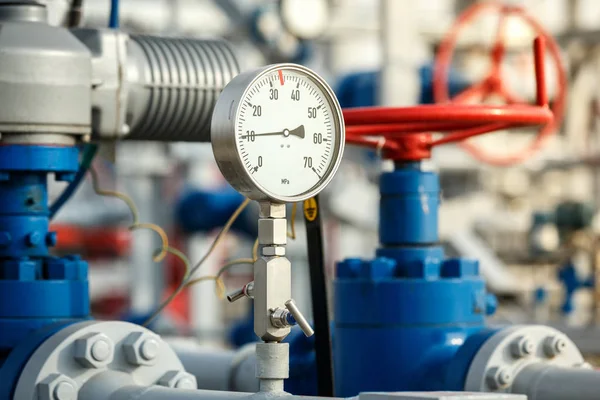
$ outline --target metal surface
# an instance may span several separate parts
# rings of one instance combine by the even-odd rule
[[[298,308],[293,299],[289,299],[285,304],[286,307],[293,318],[303,332],[307,337],[314,335],[314,331],[311,326]],[[289,315],[288,320],[289,322]]]
[[[14,399],[35,399],[39,390],[59,376],[72,383],[78,395],[73,398],[98,399],[110,398],[111,393],[126,384],[147,387],[155,384],[183,389],[195,388],[195,378],[186,373],[176,354],[158,337],[142,327],[124,322],[81,322],[67,327],[57,332],[37,348],[23,369],[18,381],[14,395]],[[141,365],[130,363],[125,353],[129,336],[137,333],[151,335],[157,341],[156,363],[152,365]],[[101,346],[95,350],[93,346],[103,342],[114,346],[107,347]],[[82,358],[88,360],[84,363],[79,362]],[[105,380],[103,377],[108,375],[111,379]],[[85,352],[80,351],[83,343]]]
[[[257,392],[259,388],[259,380],[256,376],[256,360],[255,343],[248,344],[235,351],[202,346],[193,341],[175,339],[166,341],[176,351],[186,370],[196,377],[199,389],[244,392]],[[289,378],[285,380],[284,387],[286,392],[298,395],[311,396],[317,396],[317,390],[314,347],[315,336],[308,338],[299,328],[293,328],[291,334],[283,341],[289,343]]]
[[[285,302],[291,298],[291,263],[284,257],[261,257],[254,263],[254,329],[257,336],[263,340],[268,341],[280,341],[286,337],[290,331],[290,327],[283,327],[279,328],[274,326],[271,321],[271,314],[273,309],[285,307]]]
[[[214,109],[211,130],[211,140],[216,160],[223,175],[235,189],[249,198],[260,201],[272,201],[280,203],[285,203],[301,201],[316,195],[331,181],[341,161],[344,147],[344,124],[340,107],[333,92],[327,83],[316,74],[307,68],[292,64],[277,64],[240,74],[228,84],[219,97]],[[282,69],[296,71],[306,76],[326,94],[329,106],[333,112],[334,134],[339,135],[339,139],[333,151],[334,161],[316,186],[304,193],[300,193],[294,196],[285,196],[275,193],[270,193],[259,187],[245,168],[238,150],[235,133],[241,105],[249,88],[257,81],[274,71]]]
[[[544,375],[543,371],[555,371],[557,367],[572,372],[574,377],[578,375],[576,371],[585,372],[583,357],[575,345],[562,333],[552,328],[544,326],[514,326],[500,330],[483,344],[472,361],[466,379],[464,389],[470,391],[497,392],[529,394],[543,389],[544,385],[540,386],[540,380]],[[532,344],[531,354],[519,354],[516,357],[512,349],[526,337]],[[565,400],[579,397],[580,388],[577,384],[565,385],[562,393],[571,393],[565,397],[553,397]],[[584,381],[589,381],[585,373],[578,378]],[[530,397],[530,400],[543,399],[551,399],[546,397]],[[600,373],[596,373],[596,380],[600,382]],[[547,384],[552,381],[547,380],[543,383]],[[526,374],[519,378],[520,373]]]
[[[56,133],[74,135],[85,135],[91,132],[91,105],[90,92],[91,74],[90,51],[66,29],[51,26],[46,23],[46,8],[34,5],[1,5],[0,10],[0,99],[3,105],[0,111],[0,130],[3,134],[10,133]]]
[[[46,22],[47,18],[47,11],[46,6],[39,2],[29,1],[5,1],[0,3],[0,20],[36,22]]]
[[[172,340],[166,339],[168,343],[178,355],[186,370],[197,378],[198,389],[243,392],[257,392],[259,388],[259,381],[256,375],[256,357],[255,344],[249,344],[238,350],[229,350],[198,345],[196,341],[184,341],[177,339]]]
[[[94,133],[102,138],[117,138],[122,137],[133,140],[209,142],[210,138],[210,121],[213,108],[219,94],[226,84],[239,73],[239,66],[233,50],[226,42],[219,40],[208,40],[165,38],[141,35],[130,35],[110,30],[76,29],[72,32],[93,52],[93,89],[92,96]]]
[[[128,122],[131,130],[127,138],[135,140],[190,141],[205,142],[210,141],[210,121],[214,105],[225,85],[239,73],[239,66],[232,48],[225,41],[160,38],[132,34],[128,52],[132,60],[127,69],[127,82],[130,87],[128,102],[131,118]]]
[[[567,368],[544,364],[532,364],[523,368],[516,377],[513,383],[513,392],[526,394],[528,400],[566,400],[570,399],[585,400],[590,400],[597,399],[600,392],[600,373],[596,370],[577,368]]]
[[[256,343],[256,376],[259,380],[259,390],[262,392],[283,392],[284,388],[284,380],[289,377],[289,343]]]

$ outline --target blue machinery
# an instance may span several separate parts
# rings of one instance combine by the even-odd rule
[[[224,365],[192,350],[180,351],[150,331],[138,325],[116,321],[101,322],[89,319],[87,264],[75,256],[59,258],[48,254],[57,237],[49,230],[47,177],[70,182],[78,170],[78,146],[93,139],[113,139],[207,142],[209,135],[210,110],[222,87],[239,72],[235,55],[228,45],[219,41],[180,40],[122,34],[118,31],[68,30],[47,25],[45,6],[34,1],[0,1],[0,189],[0,400],[206,400],[242,398],[265,399],[291,398],[282,392],[247,394],[232,391],[255,388],[254,362],[237,354],[219,356]],[[445,260],[437,235],[437,213],[440,196],[437,174],[423,171],[418,163],[406,163],[381,177],[380,244],[375,260],[346,260],[339,263],[335,282],[334,363],[337,396],[353,396],[365,391],[447,390],[525,394],[531,400],[598,399],[600,375],[588,367],[574,344],[560,332],[544,326],[516,326],[490,329],[485,326],[485,315],[494,310],[494,299],[487,294],[475,260]],[[311,392],[314,357],[310,341],[291,336],[289,392]],[[385,394],[399,399],[446,398],[441,395]],[[522,400],[523,396],[500,397],[489,393],[468,398]],[[372,400],[377,394],[363,394],[359,397]],[[213,383],[220,392],[204,390]],[[286,371],[271,371],[277,378]],[[237,385],[243,376],[246,386]]]
[[[397,163],[395,171],[384,173],[380,179],[380,246],[373,260],[348,259],[338,263],[334,291],[333,347],[336,396],[346,397],[372,391],[495,391],[527,394],[530,399],[559,399],[582,398],[577,386],[585,387],[598,379],[585,362],[574,344],[560,332],[546,326],[528,326],[488,327],[484,317],[495,313],[496,298],[487,292],[476,260],[460,259],[446,259],[438,237],[438,209],[441,197],[438,174],[421,169],[420,163]],[[290,378],[286,382],[286,390],[294,394],[315,395],[317,386],[313,342],[298,331],[290,335]]]
[[[0,296],[0,361],[4,367],[0,369],[0,398],[8,398],[13,388],[6,383],[15,383],[21,366],[39,342],[69,322],[89,318],[89,304],[87,274],[87,264],[75,255],[62,258],[49,256],[49,248],[56,244],[56,234],[49,231],[49,213],[46,180],[52,172],[58,180],[72,180],[78,165],[76,147],[59,147],[16,145],[0,145],[0,221],[1,231]]]
[[[451,371],[453,376],[447,376],[449,367],[458,350],[469,336],[484,329],[485,315],[495,312],[495,298],[486,293],[485,284],[479,274],[477,260],[446,259],[438,237],[438,209],[441,196],[437,173],[422,171],[418,162],[397,166],[395,171],[382,174],[380,182],[380,245],[373,260],[348,259],[338,264],[335,285],[335,310],[334,349],[336,394],[347,397],[363,391],[424,390],[445,390],[456,387],[460,390],[460,378],[467,372]]]

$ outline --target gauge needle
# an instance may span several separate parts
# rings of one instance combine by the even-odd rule
[[[250,136],[277,136],[281,135],[285,137],[287,137],[291,135],[296,136],[303,139],[305,136],[305,130],[303,125],[301,125],[293,130],[285,129],[283,131],[266,133],[261,133],[253,135],[242,135],[241,137],[242,139],[246,138]]]

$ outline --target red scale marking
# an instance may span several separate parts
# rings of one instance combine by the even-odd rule
[[[278,72],[280,83],[283,87],[284,84],[284,79],[283,75],[282,70],[278,70]]]

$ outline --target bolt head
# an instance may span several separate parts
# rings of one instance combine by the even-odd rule
[[[75,341],[75,358],[83,367],[90,368],[100,368],[104,367],[113,361],[114,355],[114,345],[111,339],[103,333],[90,333]]]
[[[41,244],[43,239],[42,234],[39,232],[33,232],[29,234],[28,234],[26,238],[26,242],[28,246],[33,247],[35,247]]]
[[[38,400],[77,400],[78,384],[70,378],[61,374],[52,374],[40,382],[37,386]]]
[[[489,387],[494,390],[504,389],[511,385],[513,380],[513,375],[511,371],[505,368],[494,367],[489,370],[486,375],[486,381]]]
[[[162,376],[157,383],[159,385],[172,388],[193,390],[197,388],[197,382],[195,376],[183,371],[171,370],[173,371],[169,371]]]
[[[535,350],[535,343],[529,338],[524,336],[516,339],[511,345],[511,351],[512,355],[516,358],[523,358],[533,354]]]
[[[160,341],[159,337],[148,332],[133,332],[125,340],[123,344],[123,349],[126,359],[130,364],[135,366],[150,365],[154,365],[160,353]]]
[[[544,341],[544,352],[547,356],[551,358],[556,356],[564,352],[567,346],[567,342],[564,337],[558,336],[547,337]]]
[[[160,346],[158,342],[154,338],[149,338],[142,343],[140,348],[140,352],[143,358],[147,360],[154,360],[158,355]]]

